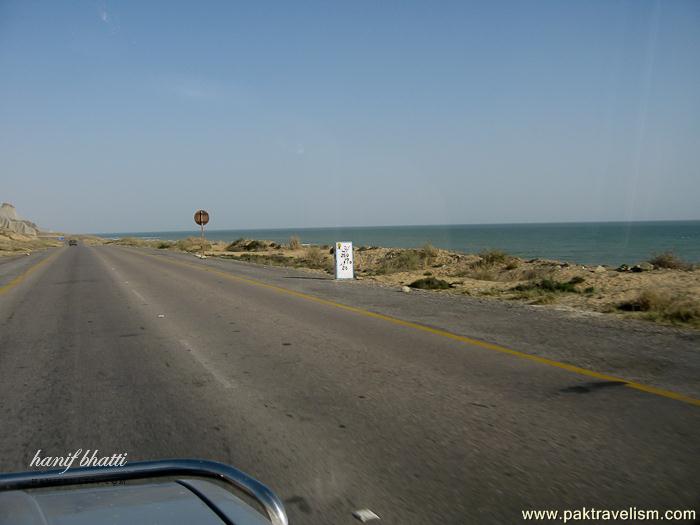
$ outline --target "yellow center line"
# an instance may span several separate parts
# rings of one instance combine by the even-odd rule
[[[351,306],[253,279],[239,276],[207,266],[202,266],[161,256],[140,252],[140,254],[154,259],[189,268],[201,270],[224,277],[228,279],[271,290],[347,311],[428,333],[475,346],[532,361],[596,379],[623,383],[627,387],[651,394],[676,400],[700,407],[700,400],[683,394],[632,381],[543,357],[525,353],[495,344],[460,335],[444,330]]]
[[[35,264],[31,266],[26,270],[20,274],[4,285],[0,286],[0,296],[8,292],[13,288],[17,286],[22,283],[25,279],[35,271],[46,264],[57,256],[60,250],[57,251]]]

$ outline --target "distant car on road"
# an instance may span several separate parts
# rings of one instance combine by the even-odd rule
[[[71,246],[76,246],[78,245],[78,241],[75,239],[71,239],[68,241],[68,245]]]

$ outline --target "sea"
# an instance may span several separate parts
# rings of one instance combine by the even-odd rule
[[[476,253],[494,248],[525,259],[539,258],[593,265],[606,265],[633,264],[647,260],[655,254],[671,251],[684,260],[695,263],[700,262],[700,221],[651,221],[645,222],[527,223],[513,224],[440,225],[306,228],[204,230],[208,240],[230,241],[240,238],[261,239],[284,243],[293,235],[299,236],[302,243],[323,245],[341,241],[352,241],[355,246],[367,246],[417,248],[429,243],[437,247],[465,253]],[[133,237],[152,239],[173,240],[199,235],[199,230],[184,231],[165,231],[97,233],[108,238]]]

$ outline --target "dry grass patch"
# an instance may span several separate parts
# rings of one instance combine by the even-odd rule
[[[225,247],[225,251],[236,252],[243,251],[250,252],[254,252],[263,251],[267,250],[270,246],[267,242],[259,240],[248,240],[243,238],[239,238],[231,243]]]
[[[582,292],[576,287],[585,281],[584,277],[576,276],[567,281],[559,281],[549,278],[527,282],[516,286],[510,290],[516,294],[511,298],[515,299],[526,300],[534,304],[549,304],[555,302],[560,294],[581,294]],[[592,287],[585,288],[585,293],[592,293]]]
[[[111,243],[113,244],[122,246],[141,247],[149,245],[146,240],[133,237],[125,237],[116,240]]]
[[[242,238],[239,238],[232,242],[226,246],[225,251],[235,252],[236,251],[241,251],[242,249],[243,244],[246,243],[246,239]]]
[[[386,254],[380,262],[376,270],[376,274],[388,274],[402,272],[422,270],[426,267],[428,259],[423,250],[402,250],[398,251],[391,251]]]
[[[486,281],[496,281],[499,277],[498,272],[492,269],[486,268],[478,267],[473,270],[469,270],[462,272],[460,276],[467,277],[477,280]]]
[[[481,259],[477,264],[479,264],[482,266],[493,266],[499,264],[506,264],[513,258],[505,252],[501,250],[486,250],[488,251],[483,251],[478,254]]]
[[[187,237],[187,238],[178,240],[175,245],[179,250],[191,253],[209,250],[211,249],[211,243],[205,240],[204,242],[204,246],[202,246],[202,242],[200,238],[194,237]]]
[[[312,246],[307,248],[302,259],[300,261],[303,265],[303,266],[314,269],[321,269],[330,272],[333,268],[333,264],[328,254],[323,251],[317,246]]]
[[[289,242],[289,249],[293,250],[297,250],[301,248],[301,241],[299,237],[295,235],[294,235],[290,237]]]
[[[431,264],[438,257],[439,253],[439,249],[435,247],[429,243],[427,243],[421,248],[420,253],[421,257],[423,258],[426,264]]]
[[[637,313],[638,317],[650,320],[700,327],[700,301],[691,298],[674,295],[658,290],[644,290],[632,299],[619,303],[616,309],[627,312]]]
[[[451,284],[444,280],[433,277],[428,277],[419,279],[407,285],[412,288],[420,289],[439,290],[452,288]]]
[[[35,250],[39,250],[51,247],[56,247],[64,245],[64,242],[51,238],[30,237],[12,233],[5,234],[0,231],[0,255],[11,255],[19,253],[27,253]]]
[[[683,260],[670,251],[667,251],[653,256],[648,262],[656,268],[687,270],[692,270],[695,265]]]
[[[478,260],[472,262],[465,268],[454,274],[459,277],[468,277],[472,279],[483,281],[506,281],[519,280],[514,278],[513,271],[519,267],[521,262],[518,258],[512,256],[501,250],[489,250],[478,253]]]
[[[536,267],[532,268],[528,268],[520,271],[517,280],[525,280],[530,281],[547,279],[551,279],[553,275],[554,271],[552,267]]]
[[[263,265],[280,266],[295,266],[294,262],[294,258],[278,254],[264,254],[244,253],[240,255],[234,255],[224,256],[232,259],[245,261]]]

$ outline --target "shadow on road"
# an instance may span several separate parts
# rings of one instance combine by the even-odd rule
[[[604,381],[602,382],[593,382],[582,385],[578,385],[566,388],[561,390],[561,392],[568,393],[588,393],[600,389],[609,387],[622,386],[627,383],[620,381]]]

